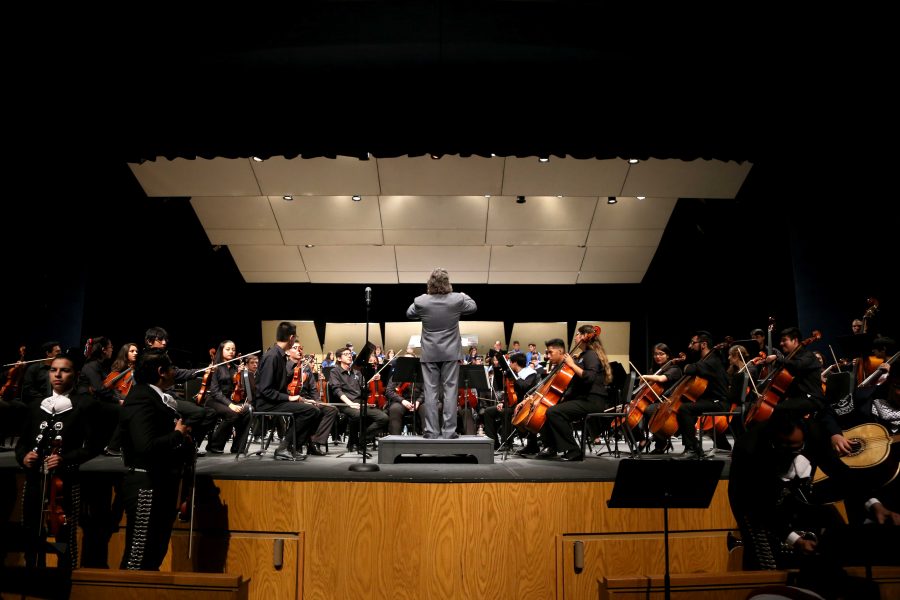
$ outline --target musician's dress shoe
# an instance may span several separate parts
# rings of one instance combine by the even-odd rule
[[[572,449],[563,453],[561,457],[562,461],[583,461],[584,457],[580,450],[576,449]]]
[[[313,443],[309,443],[307,454],[315,456],[325,456],[326,452],[322,451],[319,444]]]

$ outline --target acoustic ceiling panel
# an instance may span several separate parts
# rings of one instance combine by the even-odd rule
[[[139,164],[128,164],[149,197],[198,196],[249,196],[262,195],[248,159],[235,159],[217,158],[210,160],[201,158],[193,159],[177,158],[173,160],[158,158],[153,161],[145,161]]]
[[[277,196],[289,195],[328,196],[351,196],[355,194],[377,196],[380,192],[376,160],[363,161],[353,157],[338,156],[334,158],[295,158],[273,157],[260,162],[253,161],[251,164],[263,194]]]
[[[619,159],[603,160],[594,159],[578,160],[569,157],[565,158],[551,157],[547,163],[540,162],[537,157],[508,157],[506,160],[502,195],[573,196],[604,196],[617,195],[622,188],[629,166],[626,160]]]
[[[436,160],[428,156],[377,159],[382,195],[426,195],[430,196],[471,195],[499,195],[503,176],[504,159],[500,157],[489,158],[474,156],[464,158],[457,156],[445,155]]]

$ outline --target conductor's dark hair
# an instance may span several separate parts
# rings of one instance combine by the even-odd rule
[[[281,342],[285,342],[289,341],[291,336],[296,334],[297,329],[295,324],[287,321],[281,321],[277,327],[276,332],[276,341]]]
[[[447,270],[440,268],[435,268],[432,272],[427,283],[427,294],[447,294],[453,291]]]
[[[136,362],[134,373],[134,378],[137,383],[146,384],[155,384],[160,378],[160,369],[166,370],[173,364],[166,350],[161,348],[147,348],[140,353]]]

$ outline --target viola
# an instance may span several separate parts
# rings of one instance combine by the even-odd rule
[[[665,390],[661,384],[657,383],[653,383],[643,380],[641,384],[632,394],[632,398],[626,411],[627,415],[624,419],[629,428],[634,428],[642,421],[646,408],[662,397]],[[676,357],[671,359],[660,367],[653,375],[658,375],[667,370],[674,365],[684,362],[686,359],[685,353],[681,353]],[[615,427],[621,424],[622,419],[616,419]]]
[[[200,388],[197,394],[194,395],[194,399],[197,404],[200,405],[204,402],[208,387],[210,385],[215,369],[209,367],[205,372],[202,379]]]
[[[759,392],[759,396],[750,408],[745,419],[745,424],[749,426],[754,421],[764,421],[771,417],[777,404],[785,398],[787,390],[794,378],[783,366],[773,369],[769,379]],[[802,348],[821,338],[821,334],[818,330],[814,330],[811,336],[800,343],[785,359],[790,359]]]
[[[301,345],[298,349],[299,356],[290,381],[287,386],[288,395],[299,395],[301,389],[307,377],[304,367],[304,361],[303,348]]]
[[[534,392],[528,395],[517,407],[511,423],[518,429],[538,433],[545,423],[547,410],[558,403],[564,394],[575,375],[574,370],[563,361],[559,362],[536,388]],[[591,334],[582,334],[581,343],[587,344],[599,335],[600,327],[595,327]]]
[[[411,383],[409,382],[404,382],[399,386],[395,387],[395,391],[398,395],[402,397],[405,391],[410,387]]]

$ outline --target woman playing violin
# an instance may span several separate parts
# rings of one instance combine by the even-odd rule
[[[211,377],[206,406],[213,409],[221,420],[211,437],[207,450],[212,453],[222,454],[226,443],[234,430],[234,440],[231,447],[231,453],[238,453],[243,444],[251,419],[249,406],[242,402],[238,403],[232,401],[232,396],[235,389],[235,376],[241,377],[239,370],[245,367],[234,362],[217,366]],[[236,347],[234,341],[226,340],[220,343],[213,360],[215,364],[236,358]]]
[[[594,412],[602,412],[607,406],[609,393],[607,387],[612,381],[612,371],[604,348],[592,325],[584,325],[576,331],[575,338],[576,348],[584,345],[584,349],[577,359],[566,352],[564,342],[559,339],[550,340],[546,342],[550,357],[550,363],[557,364],[562,361],[574,372],[574,376],[560,402],[549,408],[547,412],[547,425],[543,430],[545,448],[538,454],[538,458],[551,458],[561,451],[563,460],[572,461],[584,459],[579,446],[575,441],[572,422]]]

